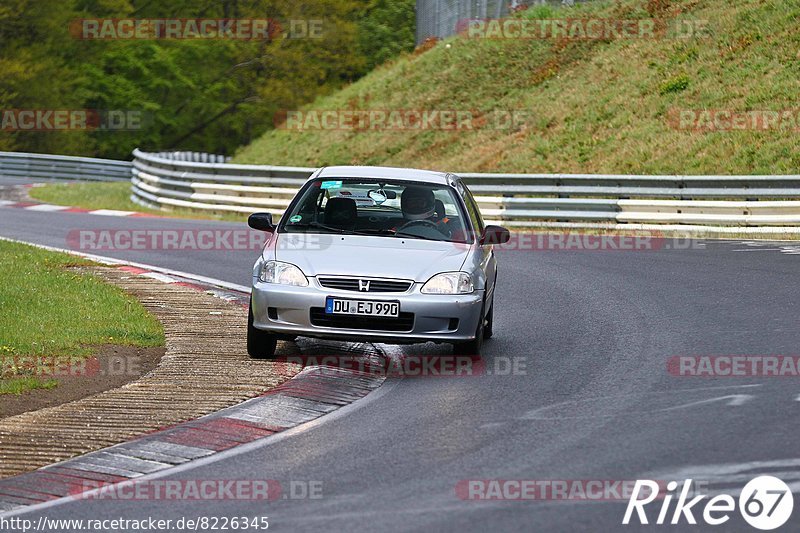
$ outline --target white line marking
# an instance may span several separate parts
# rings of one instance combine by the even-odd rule
[[[568,400],[545,406],[531,410],[517,418],[523,420],[543,420],[551,418],[541,418],[540,414],[547,411],[573,404],[583,403],[591,401],[597,402],[599,401],[620,398],[624,398],[637,394],[631,393],[629,394],[620,394],[603,396],[592,398],[587,398]],[[763,386],[761,384],[745,384],[738,385],[707,387],[703,387],[688,389],[676,389],[664,391],[651,391],[647,394],[654,395],[685,394],[700,391],[708,391],[729,389],[752,388]],[[636,414],[644,414],[657,413],[663,411],[661,408],[657,410],[637,412]],[[577,417],[559,417],[562,418],[586,418],[586,416],[579,416]]]
[[[799,395],[795,398],[795,402],[796,401],[800,402],[800,395]]]
[[[4,206],[11,205],[17,203],[17,202],[9,200],[0,200],[0,206]]]
[[[98,209],[100,210],[89,211],[89,214],[95,215],[106,216],[129,216],[135,214],[135,212],[118,210]]]
[[[704,475],[703,480],[715,485],[725,483],[727,484],[732,483],[745,483],[756,477],[753,472],[744,472],[739,474],[709,475]],[[786,482],[800,479],[800,471],[794,470],[785,470],[781,471],[777,470],[770,470],[769,474],[779,478]]]
[[[88,254],[76,251],[43,245],[0,236],[0,240],[29,245],[41,249],[63,253],[88,259],[105,265],[124,266],[130,266],[174,276],[203,283],[221,288],[248,294],[249,294],[252,288],[217,279],[180,271],[140,263],[110,258],[92,254]]]
[[[675,469],[659,469],[649,472],[643,476],[639,476],[639,479],[647,478],[652,479],[670,479],[703,478],[707,477],[718,478],[722,476],[761,472],[765,470],[783,468],[796,470],[800,465],[800,458],[785,458],[779,459],[754,461],[738,463],[728,463],[682,466]]]
[[[720,401],[723,400],[729,400],[725,405],[732,406],[739,406],[750,401],[753,397],[752,395],[740,394],[735,395],[731,395],[714,398],[692,402],[685,404],[661,409],[661,411],[670,411],[702,405]]]
[[[26,210],[37,211],[44,211],[49,212],[56,211],[60,211],[71,208],[68,206],[63,206],[48,204],[37,204],[39,205],[30,206],[25,208]]]
[[[675,389],[668,391],[655,391],[650,393],[663,393],[686,392],[700,391],[711,390],[721,390],[733,388],[750,388],[759,387],[763,384],[744,384],[742,385],[719,386],[711,387],[705,387],[686,389]]]

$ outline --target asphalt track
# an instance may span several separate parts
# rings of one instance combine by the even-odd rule
[[[490,372],[482,376],[390,378],[380,389],[353,405],[284,434],[169,474],[164,479],[276,479],[285,487],[310,481],[322,486],[322,498],[269,501],[72,501],[19,515],[37,521],[38,517],[87,519],[269,516],[270,529],[281,531],[513,531],[611,531],[640,528],[620,526],[626,503],[610,501],[478,501],[461,499],[455,490],[462,480],[583,480],[686,479],[707,480],[710,490],[727,491],[735,496],[749,478],[768,473],[780,477],[800,493],[800,384],[797,377],[679,378],[666,371],[669,357],[683,355],[797,355],[800,342],[800,258],[791,246],[702,241],[688,248],[634,251],[501,251],[494,338],[486,343],[483,354]],[[64,248],[69,230],[128,228],[245,228],[238,224],[38,212],[0,207],[0,236]],[[247,285],[256,251],[135,251],[103,254]],[[726,526],[648,526],[641,529],[753,531],[735,511]],[[448,354],[448,347],[429,344],[396,348],[399,354]],[[513,376],[500,371],[510,359],[525,364]],[[797,530],[800,520],[799,500],[786,530]],[[651,523],[659,510],[648,506]]]

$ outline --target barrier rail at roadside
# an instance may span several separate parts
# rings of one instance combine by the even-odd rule
[[[510,226],[531,227],[564,224],[596,227],[600,224],[683,224],[717,226],[800,226],[800,175],[728,176],[666,176],[555,174],[503,174],[459,173],[474,192],[485,218]],[[181,207],[205,211],[251,213],[258,210],[281,214],[299,187],[314,170],[313,168],[231,164],[219,161],[221,157],[189,152],[146,153],[136,149],[133,154],[132,200],[149,207],[164,208]]]
[[[315,169],[311,168],[231,164],[211,161],[220,157],[197,153],[146,153],[137,149],[133,151],[134,158],[132,172],[132,200],[147,207],[162,208],[181,207],[206,211],[250,213],[257,211],[268,211],[280,216],[300,186]]]
[[[127,161],[57,155],[11,152],[0,152],[0,176],[19,178],[36,178],[41,179],[109,181],[124,181],[130,179],[132,163]]]
[[[702,176],[458,173],[470,186],[486,219],[513,227],[621,228],[639,226],[699,226],[711,228],[764,227],[800,227],[800,175]],[[141,205],[161,209],[186,208],[208,212],[231,212],[247,214],[257,211],[268,211],[280,216],[299,187],[314,170],[314,168],[231,164],[227,157],[195,152],[169,152],[149,153],[136,149],[133,162],[44,154],[0,152],[0,176],[63,180],[132,181],[132,201]]]

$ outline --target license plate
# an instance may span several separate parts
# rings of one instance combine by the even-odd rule
[[[364,300],[356,300],[327,297],[325,310],[326,314],[341,314],[392,317],[397,318],[399,315],[399,302],[374,301]]]

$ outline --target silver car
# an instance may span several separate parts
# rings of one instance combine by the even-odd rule
[[[510,232],[499,226],[485,226],[475,199],[457,175],[422,170],[378,167],[328,167],[317,170],[301,188],[275,227],[270,212],[250,215],[249,226],[269,233],[263,252],[254,265],[247,340],[249,355],[262,359],[274,356],[277,339],[301,336],[352,341],[365,341],[401,344],[431,341],[453,343],[456,354],[479,355],[483,340],[492,336],[494,302],[497,268],[493,245],[508,241]]]

